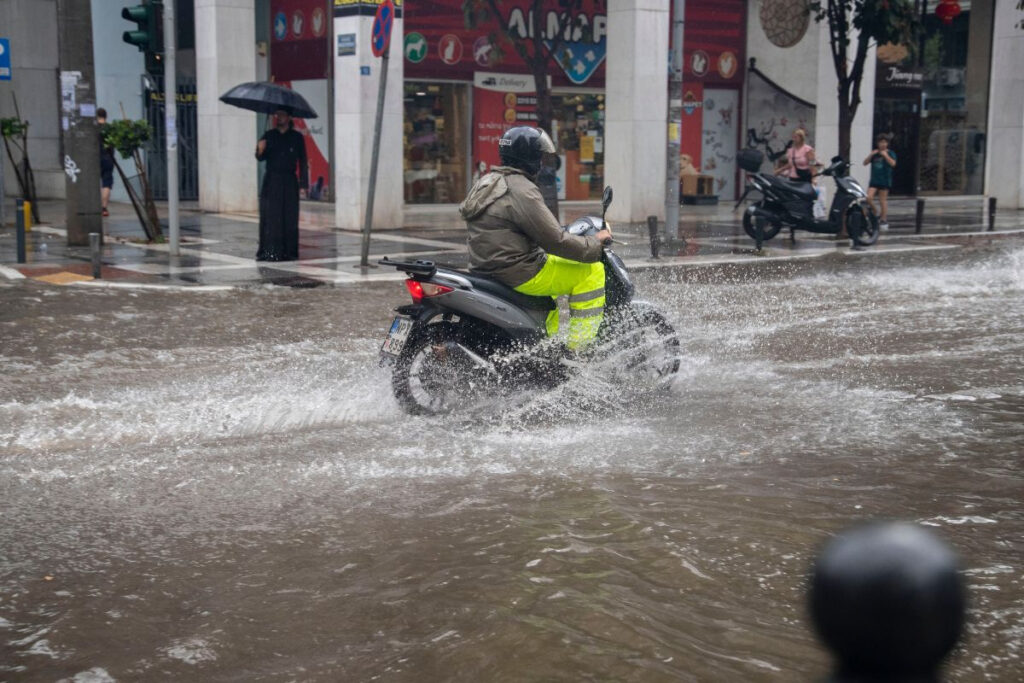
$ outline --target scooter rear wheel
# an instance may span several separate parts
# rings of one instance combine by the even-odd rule
[[[463,349],[467,343],[459,341],[447,324],[428,325],[419,336],[410,340],[395,363],[392,378],[392,387],[394,396],[405,411],[415,415],[433,415],[449,413],[470,402],[488,385],[488,372],[479,367]],[[472,353],[480,355],[480,350],[469,348]]]
[[[742,221],[744,230],[751,239],[757,240],[756,227],[755,221],[762,221],[763,234],[762,239],[767,241],[775,237],[781,231],[782,227],[780,222],[774,221],[761,217],[753,217],[749,211],[743,213]]]
[[[847,208],[846,223],[847,233],[857,246],[872,246],[878,241],[880,231],[879,220],[870,207],[863,204],[857,203]]]

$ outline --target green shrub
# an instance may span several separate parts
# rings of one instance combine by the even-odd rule
[[[132,158],[137,151],[141,149],[152,136],[152,129],[145,120],[115,120],[106,124],[103,130],[104,145],[114,148],[125,159]]]

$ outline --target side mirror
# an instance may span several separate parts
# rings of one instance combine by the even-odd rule
[[[605,212],[608,207],[612,202],[613,198],[613,191],[611,187],[607,186],[604,190],[602,200],[602,207]]]

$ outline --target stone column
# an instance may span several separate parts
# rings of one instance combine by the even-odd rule
[[[986,164],[986,193],[997,198],[998,207],[1024,209],[1024,69],[1024,31],[1015,27],[1024,17],[1024,12],[1016,10],[1016,0],[996,0],[993,30]]]
[[[669,35],[669,2],[665,0],[636,0],[632,2],[615,2],[608,5],[608,47],[606,71],[605,182],[614,188],[615,196],[607,217],[614,221],[644,221],[648,215],[664,216],[666,191],[667,97]]]
[[[240,83],[255,80],[255,18],[254,0],[195,0],[195,18],[197,77],[200,209],[213,212],[244,212],[258,210],[257,162],[254,156],[258,136],[256,126],[257,114],[221,103],[218,98],[230,88]]]
[[[382,59],[373,55],[371,46],[373,10],[363,9],[334,18],[334,38],[332,42],[334,69],[335,140],[333,157],[335,184],[335,217],[337,227],[348,230],[362,230],[366,212],[371,160]],[[394,20],[388,63],[388,72],[373,215],[373,229],[397,229],[403,227],[403,153],[402,146],[403,106],[403,37],[402,19]],[[339,43],[344,54],[339,55]]]
[[[818,90],[814,140],[809,141],[814,148],[818,160],[827,165],[832,157],[839,154],[839,116],[837,86],[838,82],[832,58],[827,21],[818,24],[819,39]],[[862,165],[863,160],[874,147],[872,136],[873,130],[876,63],[876,48],[872,43],[867,52],[860,89],[860,102],[851,129],[851,159],[847,160],[850,164],[851,175],[867,188],[871,167]],[[852,30],[850,47],[848,53],[851,61],[855,55],[857,34]],[[829,192],[834,191],[834,187],[829,187]]]

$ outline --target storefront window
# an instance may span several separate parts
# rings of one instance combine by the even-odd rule
[[[404,88],[404,201],[411,204],[454,203],[462,201],[466,195],[469,139],[468,128],[468,86],[461,84],[432,84],[417,82],[406,82]]]
[[[604,174],[604,95],[600,94],[553,95],[552,132],[557,141],[558,150],[562,160],[562,165],[559,171],[559,198],[569,200],[600,199],[603,190]]]
[[[983,184],[988,106],[988,89],[991,49],[992,10],[990,2],[970,2],[965,0],[960,2],[962,13],[947,26],[935,16],[936,2],[928,2],[924,22],[925,30],[920,55],[923,77],[918,158],[919,162],[918,188],[921,193],[950,194],[981,194],[984,190]]]

